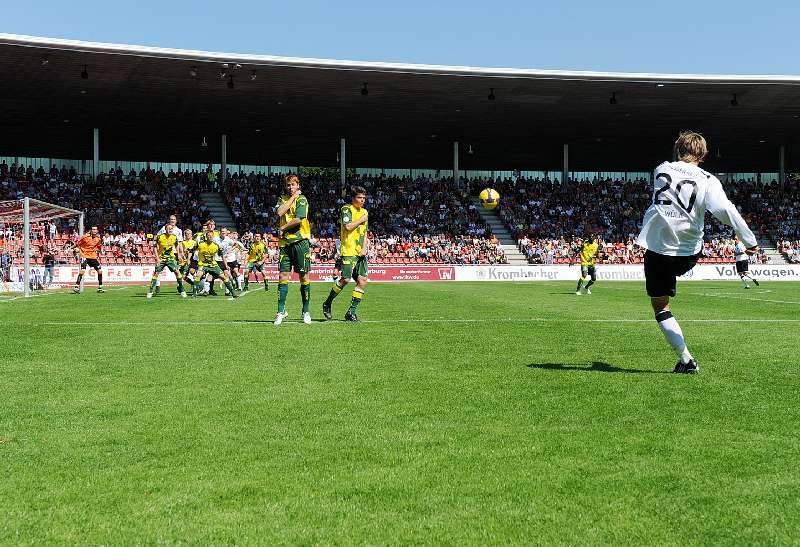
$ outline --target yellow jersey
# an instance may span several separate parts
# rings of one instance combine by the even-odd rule
[[[579,252],[582,266],[594,266],[596,261],[599,245],[596,241],[595,243],[584,243],[581,247]]]
[[[156,238],[157,254],[159,260],[175,260],[175,250],[178,240],[176,235],[172,234],[161,234]]]
[[[287,231],[281,232],[281,236],[279,242],[279,246],[282,247],[304,239],[308,240],[311,236],[310,224],[308,218],[309,208],[307,198],[301,194],[292,204],[284,215],[280,216],[279,225],[282,226],[295,219],[301,219],[301,223]],[[279,198],[276,208],[279,208],[291,198],[288,196],[284,195]]]
[[[342,207],[340,211],[340,256],[360,256],[363,250],[365,243],[368,226],[368,221],[361,224],[353,230],[349,231],[345,228],[346,224],[356,221],[363,217],[367,212],[365,208],[358,209],[350,203]]]
[[[204,240],[197,245],[198,259],[198,267],[218,267],[215,257],[219,252],[219,245],[213,242],[209,243]]]
[[[193,239],[188,239],[190,240],[185,240],[181,242],[184,249],[183,259],[180,264],[184,264],[188,263],[189,259],[193,253],[194,250],[197,246],[197,242]]]
[[[248,262],[260,262],[264,257],[267,251],[266,245],[262,242],[258,243],[251,243],[248,253]]]

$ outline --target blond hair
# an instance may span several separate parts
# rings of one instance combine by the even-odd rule
[[[679,136],[674,145],[674,153],[677,160],[692,163],[699,163],[704,160],[708,152],[706,140],[701,134],[693,131],[682,131]]]

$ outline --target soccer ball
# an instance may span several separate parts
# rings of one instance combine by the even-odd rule
[[[499,203],[500,197],[497,191],[488,187],[480,192],[479,197],[482,207],[488,210],[495,209]]]

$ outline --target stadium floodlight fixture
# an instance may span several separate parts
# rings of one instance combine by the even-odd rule
[[[738,101],[737,94],[734,93],[732,98],[730,102],[731,106],[735,107],[739,105]]]
[[[360,92],[362,96],[367,96],[369,93],[369,91],[367,87],[367,82],[363,82],[363,86]]]
[[[470,144],[468,148],[467,152],[469,155],[473,155],[474,153],[474,151],[472,145]]]
[[[227,84],[227,88],[230,89],[234,89],[234,83],[233,76],[231,75],[228,80]]]
[[[658,88],[662,88],[666,86],[665,85],[664,83],[656,83],[656,87]]]
[[[256,80],[257,76],[257,74],[256,70],[252,70],[250,76],[250,80],[252,81]]]
[[[617,103],[616,92],[612,92],[611,97],[609,101],[611,105],[616,105]]]
[[[44,67],[48,65],[49,63],[49,59],[47,56],[43,56],[40,61],[41,66]]]
[[[83,68],[81,74],[81,78],[83,79],[87,79],[89,78],[88,71],[88,65],[83,65]]]
[[[494,88],[490,88],[490,92],[488,95],[488,100],[493,101],[495,100]]]
[[[196,77],[198,74],[198,70],[196,66],[191,66],[189,72],[192,77]]]
[[[208,145],[206,137],[204,136],[201,143],[201,147],[205,147],[204,148],[208,147]]]

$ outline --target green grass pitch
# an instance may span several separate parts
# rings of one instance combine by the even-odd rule
[[[273,327],[276,292],[251,291],[235,302],[222,297],[182,300],[167,286],[159,297],[146,301],[144,286],[0,301],[0,516],[0,544],[80,543],[441,544],[791,544],[800,538],[800,296],[798,283],[772,283],[747,291],[737,282],[682,282],[672,308],[702,369],[698,376],[671,375],[675,360],[655,322],[641,283],[598,283],[591,296],[574,296],[574,283],[534,283],[372,284],[359,310],[362,324],[318,321],[328,285],[313,285],[311,326],[300,323],[298,285],[290,286],[288,323]],[[349,289],[335,302],[335,317],[341,318],[349,301]]]

